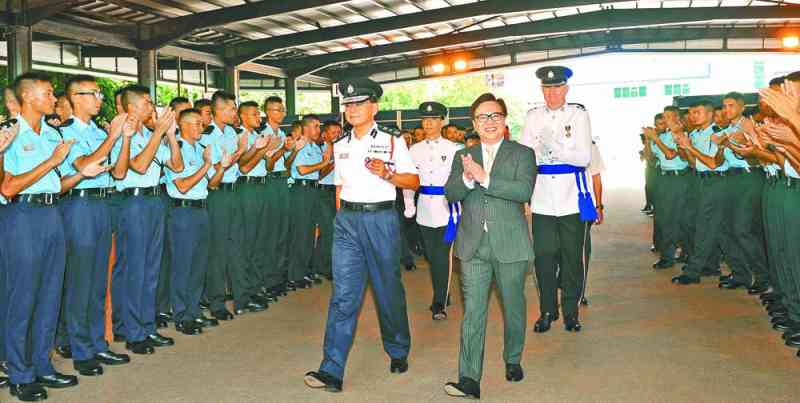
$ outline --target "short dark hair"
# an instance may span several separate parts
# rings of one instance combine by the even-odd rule
[[[199,110],[200,109],[207,106],[210,107],[212,103],[210,99],[202,98],[203,99],[199,99],[194,102],[194,108]]]
[[[241,116],[243,109],[253,107],[257,109],[259,108],[259,106],[257,102],[253,101],[247,101],[241,103],[238,108],[237,114]]]
[[[304,127],[309,125],[314,121],[321,121],[321,120],[318,115],[314,114],[306,114],[308,115],[304,115],[301,121],[301,123]]]
[[[267,105],[271,103],[278,103],[283,104],[283,100],[281,97],[272,95],[266,98],[263,104],[264,109]]]
[[[723,101],[725,99],[731,99],[739,103],[744,104],[745,102],[744,96],[741,93],[737,92],[729,92],[723,97]]]
[[[121,98],[121,102],[124,108],[127,112],[127,106],[132,103],[139,98],[146,95],[150,95],[150,91],[147,87],[137,84],[132,84],[127,86],[122,89]]]
[[[327,121],[323,122],[322,129],[322,131],[326,131],[329,127],[342,127],[340,123],[338,121],[332,120],[325,120]]]
[[[800,71],[797,71],[790,73],[785,76],[785,80],[788,80],[794,82],[800,82]]]
[[[214,92],[211,99],[212,113],[216,107],[222,102],[232,101],[235,103],[236,98],[235,95],[221,90]]]
[[[36,82],[44,82],[51,83],[50,77],[42,73],[36,72],[28,72],[19,76],[14,80],[13,84],[14,92],[18,101],[23,102],[22,93],[25,87]]]
[[[66,92],[62,91],[61,91],[54,93],[54,96],[57,100],[61,98],[67,98],[68,102],[69,101],[67,97],[67,96]]]
[[[64,86],[65,95],[69,94],[73,85],[76,85],[80,83],[91,82],[97,82],[94,76],[84,74],[80,74],[71,77],[67,80]]]
[[[690,108],[694,108],[701,107],[705,108],[708,111],[712,111],[714,110],[714,106],[712,102],[708,99],[704,99],[702,98],[695,101],[690,104]]]
[[[177,105],[185,103],[190,103],[189,99],[185,97],[180,96],[176,97],[175,97],[170,101],[169,106],[170,108],[174,109]]]
[[[122,95],[124,88],[123,86],[122,88],[118,88],[118,89],[114,91],[114,97],[120,97]]]
[[[786,77],[784,76],[778,76],[780,77],[775,77],[770,80],[768,86],[770,86],[770,87],[783,84],[784,81]]]
[[[673,112],[679,115],[680,115],[680,108],[676,107],[678,106],[668,105],[663,108],[663,112]]]
[[[654,122],[656,121],[664,118],[663,113],[658,113],[654,115]]]
[[[178,122],[179,122],[185,117],[191,114],[194,114],[201,115],[201,113],[198,109],[194,108],[188,108],[182,111],[181,111],[178,117]]]
[[[293,131],[298,128],[302,129],[302,122],[300,121],[293,121],[291,125],[291,129],[289,130]]]
[[[475,119],[475,112],[480,105],[487,102],[493,102],[497,103],[500,107],[503,114],[507,116],[507,108],[505,103],[502,98],[497,98],[494,94],[490,93],[485,93],[477,97],[470,107],[470,115],[472,119]]]

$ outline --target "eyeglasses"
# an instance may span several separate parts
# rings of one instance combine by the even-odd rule
[[[499,122],[505,119],[506,115],[498,112],[494,112],[496,113],[485,114],[481,114],[477,115],[475,119],[480,123],[485,123],[489,121],[490,120],[493,122]]]
[[[104,99],[104,95],[102,92],[98,91],[78,91],[80,92],[75,92],[75,95],[91,95],[95,96],[98,100],[103,101]]]

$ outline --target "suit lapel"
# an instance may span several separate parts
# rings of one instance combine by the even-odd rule
[[[470,151],[471,157],[472,155],[473,160],[483,167],[482,150],[482,144],[479,143],[478,147],[474,148]]]
[[[493,172],[498,166],[498,162],[504,161],[505,155],[509,150],[508,146],[507,144],[509,140],[503,140],[495,154],[494,163],[493,167],[492,168]]]

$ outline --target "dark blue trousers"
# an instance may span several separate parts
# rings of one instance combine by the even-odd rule
[[[123,283],[121,315],[127,342],[143,341],[147,335],[155,333],[155,295],[161,263],[161,259],[165,229],[165,214],[164,205],[160,198],[145,196],[129,196],[122,205],[121,229],[125,259],[125,263],[121,268]]]
[[[104,338],[105,332],[105,303],[108,275],[108,265],[111,243],[111,219],[110,210],[106,200],[98,199],[73,198],[61,203],[66,241],[66,267],[63,311],[66,316],[66,326],[74,360],[82,361],[92,359],[97,353],[108,351],[108,345]]]
[[[112,231],[115,241],[115,256],[111,276],[111,293],[113,333],[116,335],[124,335],[127,333],[124,328],[124,324],[122,320],[123,304],[126,300],[124,290],[123,268],[125,267],[126,257],[124,253],[124,233],[120,230],[121,226],[122,207],[125,199],[123,195],[119,193],[114,193],[108,200],[111,218],[111,223]]]
[[[14,228],[14,242],[3,251],[6,261],[7,299],[14,302],[7,305],[6,349],[10,381],[15,384],[24,384],[33,382],[36,376],[52,375],[55,371],[49,359],[49,352],[53,346],[63,285],[65,261],[65,242],[63,222],[58,208],[22,203],[9,205],[4,224],[8,228]]]
[[[5,244],[0,243],[0,362],[6,361],[5,333],[6,331],[6,320],[8,301],[6,295],[7,291],[6,287],[6,263],[3,249]],[[8,207],[4,205],[0,205],[0,239],[8,239],[10,233],[7,229],[7,225],[4,220],[5,215],[8,211]]]
[[[358,316],[362,304],[368,277],[371,281],[375,299],[384,349],[391,358],[402,358],[408,356],[410,349],[410,336],[404,288],[401,279],[399,260],[399,214],[393,209],[374,212],[339,211],[335,217],[332,258],[333,262],[333,291],[330,299],[324,343],[324,357],[319,369],[342,380],[353,339]]]
[[[199,318],[201,313],[199,304],[203,289],[203,284],[208,266],[210,230],[208,213],[205,208],[183,207],[172,207],[168,224],[168,238],[170,242],[169,250],[171,255],[171,263],[170,299],[173,309],[175,322],[188,321]]]

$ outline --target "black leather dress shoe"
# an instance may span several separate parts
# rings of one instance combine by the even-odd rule
[[[390,373],[396,373],[400,374],[405,373],[408,369],[408,364],[407,359],[405,356],[404,358],[392,359],[390,365]]]
[[[444,389],[448,396],[459,397],[470,399],[480,399],[480,386],[477,381],[464,377],[460,379],[458,383],[449,382],[445,384]]]
[[[202,333],[202,327],[194,321],[182,321],[180,322],[176,322],[175,327],[177,331],[183,334],[188,335],[198,335]]]
[[[800,329],[796,328],[789,328],[791,329],[787,329],[782,335],[782,337],[785,341],[785,339],[794,338],[800,338]]]
[[[250,297],[251,301],[261,305],[267,305],[271,302],[276,302],[277,298],[272,295],[268,294],[256,294]]]
[[[283,289],[286,291],[296,291],[297,289],[297,288],[294,282],[287,282],[283,285]]]
[[[78,378],[73,375],[67,375],[56,372],[51,375],[36,377],[35,382],[44,387],[49,388],[58,389],[72,387],[78,385]]]
[[[21,401],[28,402],[32,402],[46,400],[48,396],[44,387],[36,383],[30,383],[26,384],[10,384],[10,394]]]
[[[64,345],[62,346],[57,346],[55,349],[56,353],[62,357],[66,359],[71,359],[72,357],[72,353],[71,346],[69,345]]]
[[[575,315],[565,316],[564,320],[565,330],[572,332],[581,332],[582,326],[578,318],[577,314]]]
[[[536,333],[543,333],[548,331],[551,327],[551,323],[555,320],[553,314],[546,312],[541,315],[539,319],[535,322],[533,330]]]
[[[117,365],[121,365],[126,364],[130,362],[130,357],[126,354],[119,354],[108,350],[103,352],[95,354],[95,360],[104,365],[112,366]]]
[[[145,355],[149,354],[153,354],[155,351],[154,347],[150,344],[148,340],[142,340],[144,341],[132,342],[126,342],[126,349],[131,352],[135,354]]]
[[[773,291],[767,291],[759,295],[759,297],[763,303],[770,301],[780,301],[781,299],[781,295]]]
[[[790,347],[796,348],[800,348],[800,337],[797,337],[793,338],[789,338],[785,339],[785,344]]]
[[[173,319],[173,314],[170,312],[161,312],[157,314],[157,318],[163,319],[164,321],[171,322]]]
[[[651,245],[649,249],[651,253],[655,253],[657,250],[655,246],[656,245]]]
[[[266,306],[252,301],[241,307],[235,308],[235,315],[241,315],[247,313],[252,313],[264,311],[268,307]]]
[[[774,318],[772,321],[772,326],[775,330],[783,332],[790,329],[797,328],[797,324],[793,322],[787,317],[782,317],[780,318]]]
[[[159,329],[167,328],[169,326],[168,322],[161,319],[157,317],[155,320],[156,328]]]
[[[169,337],[163,336],[156,332],[152,334],[147,336],[146,339],[152,346],[157,347],[173,346],[175,343],[174,339]]]
[[[588,299],[586,297],[582,297],[580,301],[580,305],[584,306],[588,306],[589,304]]]
[[[308,284],[306,284],[306,282],[302,280],[297,280],[299,281],[291,281],[287,283],[287,288],[291,290],[295,290],[308,288]]]
[[[769,312],[768,311],[768,315],[773,319],[787,317],[788,315],[788,311],[782,310],[777,310]]]
[[[201,299],[201,300],[199,303],[200,308],[204,310],[207,309],[209,309],[210,303],[209,301],[205,299]]]
[[[718,287],[721,289],[730,289],[732,290],[740,288],[748,288],[752,285],[747,283],[746,283],[735,280],[732,277],[728,280],[724,280],[719,282]]]
[[[0,372],[1,372],[7,375],[8,373],[8,365],[6,361],[0,361]]]
[[[415,264],[411,264],[407,265],[404,265],[405,270],[408,271],[415,271],[416,269],[416,268]]]
[[[691,277],[684,274],[680,275],[672,278],[672,283],[680,285],[684,285],[695,284],[700,283],[700,279],[695,277]]]
[[[118,334],[114,334],[113,337],[113,341],[116,342],[124,342],[126,341],[126,337],[124,335]]]
[[[431,304],[430,309],[432,313],[432,319],[437,321],[446,319],[447,318],[447,314],[445,311],[443,306],[439,303],[436,303],[432,305]]]
[[[719,277],[719,281],[721,282],[725,281],[729,281],[733,279],[733,275],[732,273],[730,274],[720,275]]]
[[[103,374],[103,368],[94,358],[89,360],[77,360],[73,361],[73,366],[75,370],[77,370],[80,375],[85,376],[98,376]]]
[[[9,384],[9,378],[7,377],[0,377],[0,389],[7,387]]]
[[[234,315],[226,309],[222,309],[222,310],[215,311],[211,313],[212,317],[213,317],[219,321],[228,321],[234,319]]]
[[[753,295],[757,295],[762,294],[768,290],[769,286],[766,284],[755,282],[752,286],[748,288],[748,294]]]
[[[506,373],[505,371],[506,380],[510,382],[517,382],[521,381],[524,377],[524,373],[521,365],[517,364],[506,364]]]
[[[311,388],[318,389],[323,389],[328,392],[342,392],[342,380],[335,377],[323,371],[315,372],[317,371],[312,371],[305,374],[304,379],[305,384]]]
[[[217,319],[205,317],[202,313],[197,319],[196,317],[195,321],[198,325],[204,328],[211,327],[215,327],[219,325],[219,321]]]
[[[682,254],[676,258],[676,262],[679,263],[683,264],[688,263],[689,256],[686,254]]]
[[[320,275],[316,273],[312,273],[310,276],[314,283],[315,284],[322,284],[322,279]]]
[[[660,259],[652,265],[653,269],[660,270],[672,268],[674,266],[674,262],[666,259]]]

